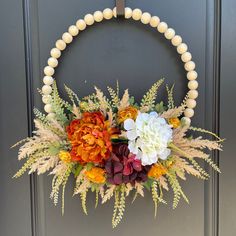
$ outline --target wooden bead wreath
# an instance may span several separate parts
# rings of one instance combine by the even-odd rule
[[[184,67],[187,72],[188,86],[189,89],[188,94],[188,99],[186,102],[187,107],[184,112],[184,117],[182,118],[186,124],[190,124],[192,118],[194,114],[194,109],[196,106],[196,100],[195,100],[198,96],[198,90],[197,92],[198,85],[197,78],[198,74],[195,70],[196,65],[192,59],[192,54],[188,51],[188,47],[186,43],[183,43],[182,37],[176,34],[174,29],[168,27],[167,23],[161,22],[159,16],[151,16],[151,14],[147,12],[142,13],[141,9],[136,9],[132,10],[131,8],[127,7],[125,9],[125,19],[132,19],[136,21],[140,21],[144,24],[152,27],[157,29],[157,31],[164,35],[166,39],[171,41],[172,45],[176,47],[178,54],[180,54],[182,60],[184,64]],[[44,108],[45,112],[48,113],[48,118],[53,118],[54,114],[52,110],[51,101],[51,96],[53,80],[53,76],[55,72],[55,69],[58,65],[58,59],[61,55],[61,51],[65,50],[67,45],[73,41],[73,38],[79,34],[79,32],[85,30],[87,26],[91,26],[96,22],[100,22],[104,20],[109,20],[117,16],[116,12],[116,8],[112,9],[107,8],[102,11],[97,11],[92,14],[85,15],[84,19],[79,19],[75,25],[71,25],[68,29],[68,32],[63,33],[62,38],[56,41],[55,46],[50,52],[51,57],[48,60],[48,65],[44,69],[44,73],[45,75],[43,79],[44,84],[42,90],[43,95],[42,100],[45,105]]]

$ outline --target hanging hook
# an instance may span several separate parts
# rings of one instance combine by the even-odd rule
[[[116,4],[117,18],[123,18],[125,14],[125,0],[116,0]]]

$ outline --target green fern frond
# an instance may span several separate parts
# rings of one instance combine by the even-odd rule
[[[188,158],[188,159],[194,167],[195,169],[199,171],[202,176],[206,179],[208,179],[210,177],[208,173],[192,158]]]
[[[35,160],[36,162],[36,157],[34,156],[29,157],[28,159],[20,169],[13,177],[14,178],[18,178],[22,176],[27,170],[31,168],[32,164],[34,164]]]
[[[217,164],[213,162],[213,160],[208,157],[209,158],[203,158],[205,162],[209,164],[213,169],[219,173],[221,173],[221,171]]]
[[[112,88],[111,87],[107,87],[109,93],[111,98],[112,106],[112,107],[116,108],[114,107],[118,107],[120,101],[119,96],[116,91]]]
[[[159,88],[164,81],[164,79],[161,79],[159,80],[155,83],[153,85],[142,98],[140,106],[141,106],[141,110],[146,111],[148,111],[154,108],[154,104],[157,96],[157,92]]]
[[[43,124],[47,124],[48,122],[46,115],[44,114],[36,108],[33,109],[33,110],[35,117],[36,118],[40,120]]]
[[[65,85],[64,86],[68,96],[73,104],[76,104],[76,102],[78,106],[80,102],[80,101],[76,93],[71,89]]]
[[[166,87],[168,98],[168,109],[173,109],[175,107],[174,104],[173,94],[174,84],[169,90],[169,86],[167,84]]]
[[[85,191],[80,194],[81,198],[82,208],[85,214],[88,215],[87,210],[86,202],[87,198],[87,193],[88,189],[85,190],[87,191]]]
[[[152,191],[152,197],[154,204],[154,216],[156,219],[157,211],[158,203],[159,203],[157,191],[157,182],[155,181],[153,181],[151,189]]]

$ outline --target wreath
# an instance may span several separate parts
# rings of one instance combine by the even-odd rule
[[[69,88],[65,86],[70,102],[61,99],[53,75],[58,64],[58,59],[62,52],[78,33],[96,22],[100,22],[104,19],[108,20],[116,16],[116,8],[88,14],[83,18],[77,21],[75,25],[70,26],[67,32],[62,35],[62,39],[57,40],[54,48],[50,51],[51,56],[48,60],[48,65],[44,69],[43,87],[40,91],[46,115],[34,108],[35,118],[35,130],[33,136],[18,142],[15,146],[21,144],[18,155],[18,160],[27,159],[22,167],[13,177],[20,177],[24,172],[42,174],[48,172],[53,175],[51,197],[55,205],[58,203],[59,193],[62,192],[62,213],[64,213],[64,196],[65,188],[70,176],[73,175],[75,184],[74,195],[80,196],[84,213],[87,214],[86,197],[89,190],[96,195],[96,207],[100,199],[103,204],[114,197],[114,209],[111,226],[116,227],[121,220],[125,210],[126,198],[132,193],[134,201],[138,195],[144,197],[144,189],[150,190],[156,214],[158,203],[167,204],[164,197],[164,191],[173,190],[173,208],[176,208],[181,198],[189,202],[181,187],[179,179],[186,180],[186,173],[204,180],[208,179],[209,175],[199,164],[197,160],[203,160],[219,173],[219,168],[211,159],[206,149],[210,150],[221,150],[222,139],[212,132],[200,128],[192,127],[190,123],[196,104],[195,99],[198,97],[195,64],[186,44],[182,42],[182,38],[164,22],[160,22],[159,17],[151,15],[138,9],[125,8],[125,18],[136,20],[155,28],[161,33],[176,47],[187,72],[188,86],[189,90],[181,105],[177,106],[174,103],[173,93],[174,87],[166,86],[168,100],[167,104],[156,102],[158,88],[164,83],[164,79],[160,79],[148,90],[139,103],[129,94],[128,89],[124,91],[123,96],[119,96],[119,84],[114,88],[108,87],[110,98],[106,97],[100,89],[96,87],[93,94],[80,98]],[[211,135],[215,139],[207,139],[200,136],[196,137],[187,135],[189,130]]]

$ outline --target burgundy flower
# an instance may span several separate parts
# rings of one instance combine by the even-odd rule
[[[118,185],[124,183],[130,183],[134,184],[136,182],[134,181],[141,182],[145,182],[147,179],[147,174],[150,168],[150,166],[142,166],[140,160],[135,159],[135,155],[131,154],[128,148],[128,145],[124,143],[116,143],[118,144],[113,144],[112,149],[111,157],[106,161],[105,165],[105,169],[107,173],[108,178],[107,179],[111,184],[115,184]]]

